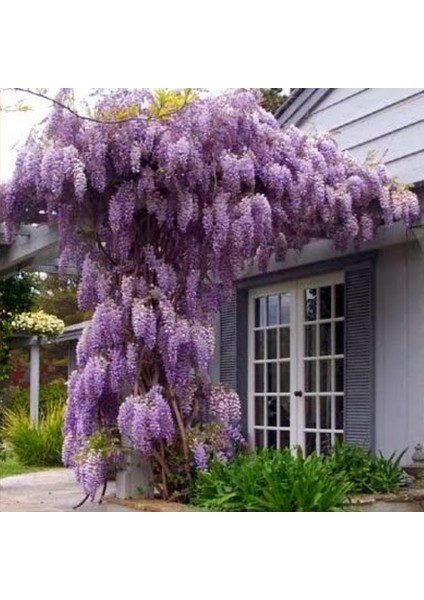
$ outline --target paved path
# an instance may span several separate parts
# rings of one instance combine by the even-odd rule
[[[64,469],[53,470],[16,476],[0,480],[0,512],[72,512],[74,506],[83,500],[83,494],[71,471]],[[77,512],[133,512],[129,509],[115,505],[92,503],[88,502]],[[114,483],[108,483],[108,494],[114,493]]]

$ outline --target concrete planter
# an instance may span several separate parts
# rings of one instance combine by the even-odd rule
[[[141,497],[145,499],[150,499],[154,498],[154,487],[152,466],[150,461],[141,456],[138,452],[131,448],[131,444],[128,438],[124,437],[122,441],[124,446],[127,450],[124,455],[123,461],[116,475],[116,495],[118,499],[124,500],[128,500]]]

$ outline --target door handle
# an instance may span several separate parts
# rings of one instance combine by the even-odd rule
[[[302,398],[303,396],[303,392],[299,390],[300,391],[296,391],[294,394],[294,396],[298,398]]]

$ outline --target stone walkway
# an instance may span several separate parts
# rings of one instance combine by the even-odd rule
[[[0,512],[75,512],[72,508],[83,500],[83,494],[71,471],[64,469],[53,470],[16,476],[0,480]],[[87,503],[76,512],[134,512],[127,507],[110,504]],[[114,484],[109,482],[107,493],[114,494]]]

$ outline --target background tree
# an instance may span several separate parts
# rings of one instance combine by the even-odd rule
[[[0,393],[6,389],[8,377],[10,372],[10,352],[7,342],[7,338],[10,333],[10,325],[14,316],[23,312],[29,312],[34,305],[38,287],[38,283],[37,279],[34,275],[26,273],[19,273],[19,274],[8,276],[0,279]]]
[[[270,113],[275,114],[278,109],[282,106],[287,99],[289,97],[284,88],[260,88],[262,99],[261,103],[265,110],[269,111]]]

